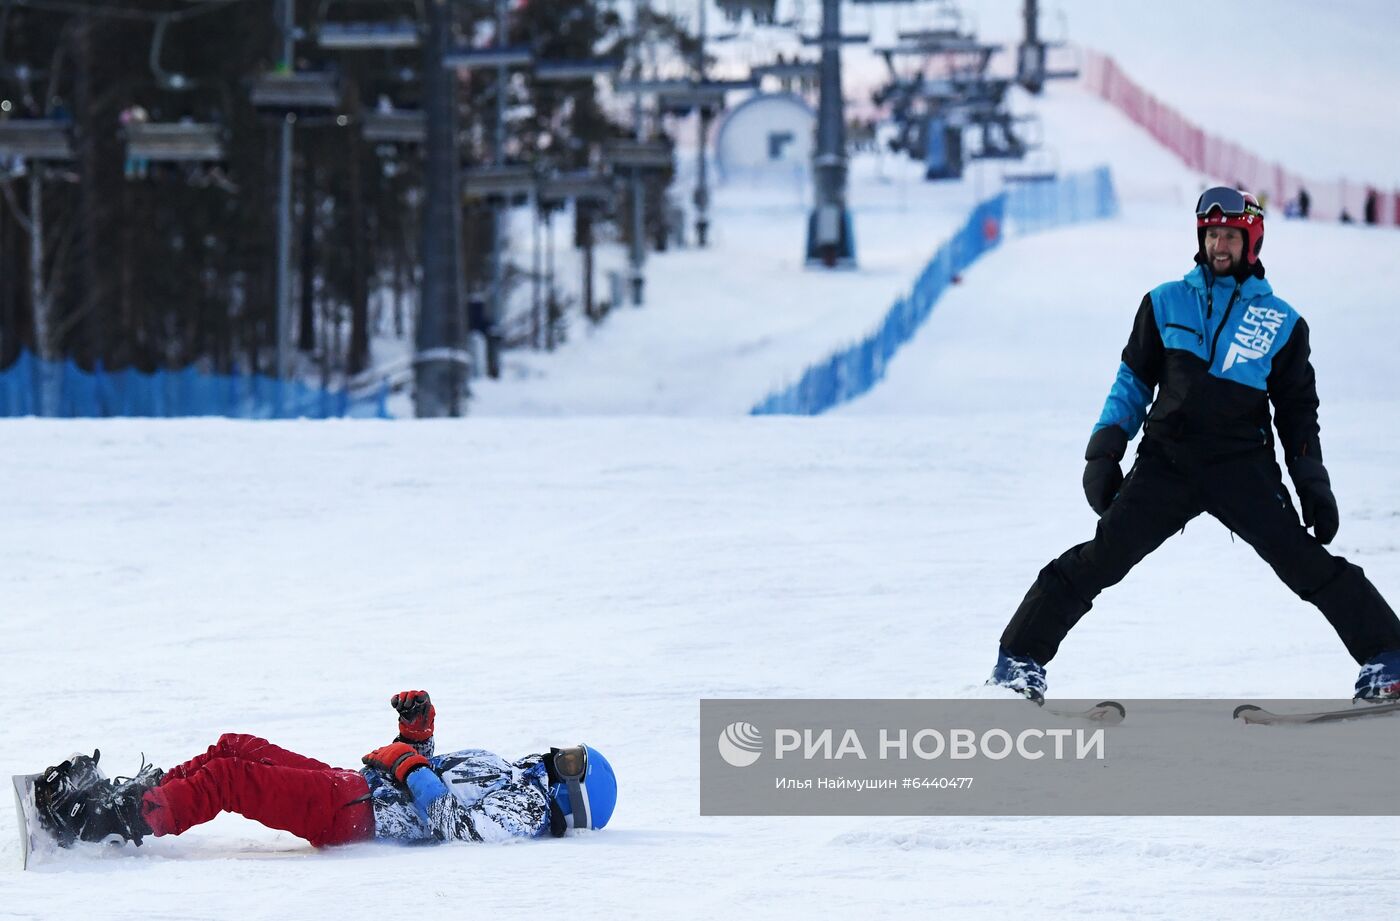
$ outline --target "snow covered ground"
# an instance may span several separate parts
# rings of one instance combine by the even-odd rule
[[[557,841],[409,850],[362,845],[324,853],[230,815],[175,839],[19,870],[14,811],[0,804],[0,918],[380,918],[391,915],[513,917],[565,910],[581,918],[882,916],[1211,919],[1381,917],[1400,903],[1400,827],[1390,818],[703,818],[698,815],[697,705],[701,697],[956,697],[979,693],[1002,626],[1040,565],[1094,527],[1078,487],[1082,451],[1143,291],[1189,267],[1193,178],[1100,103],[1059,86],[1044,107],[1065,168],[1110,161],[1125,202],[1121,220],[1008,241],[948,292],[877,391],[815,420],[742,417],[771,386],[872,326],[980,190],[878,182],[874,164],[858,167],[857,229],[865,252],[861,271],[832,277],[798,268],[803,209],[779,195],[720,198],[717,247],[652,260],[653,303],[622,314],[552,356],[526,356],[511,379],[481,387],[471,420],[430,422],[10,421],[0,425],[4,643],[0,645],[0,775],[34,771],[78,748],[100,746],[111,773],[184,760],[228,730],[260,733],[283,745],[348,767],[394,733],[387,697],[406,686],[432,690],[442,740],[516,755],[582,739],[609,754],[622,783],[618,810],[606,831]],[[1327,625],[1214,521],[1197,520],[1102,599],[1050,668],[1053,694],[1098,697],[1344,696],[1356,671]],[[1400,387],[1393,374],[1400,233],[1269,220],[1264,256],[1271,280],[1312,324],[1325,449],[1343,514],[1336,550],[1361,565],[1391,601],[1400,600]]]
[[[623,306],[597,328],[578,323],[569,344],[557,353],[507,352],[500,380],[475,379],[471,412],[478,415],[703,415],[744,413],[775,385],[839,343],[862,336],[875,326],[941,244],[965,219],[978,191],[972,184],[935,186],[922,182],[920,167],[906,159],[862,157],[853,164],[854,219],[860,265],[855,271],[814,272],[804,267],[806,227],[811,196],[809,185],[786,182],[776,188],[741,182],[719,188],[713,213],[713,247],[650,255],[646,268],[646,306]]]
[[[1008,411],[816,419],[651,419],[308,424],[15,422],[6,426],[6,640],[0,690],[10,702],[0,774],[34,770],[80,746],[101,746],[110,770],[134,770],[142,755],[166,765],[198,752],[222,731],[251,731],[335,763],[351,765],[394,731],[387,695],[407,685],[432,689],[442,737],[518,755],[561,740],[586,739],[611,757],[623,787],[613,826],[595,836],[515,845],[401,850],[365,845],[325,854],[234,817],[141,848],[19,872],[11,811],[0,812],[2,910],[13,917],[86,917],[97,903],[115,917],[371,917],[404,903],[423,915],[541,913],[568,899],[581,917],[697,917],[742,907],[765,919],[925,909],[959,917],[996,917],[1037,903],[1048,917],[1233,917],[1251,909],[1281,918],[1352,917],[1394,897],[1396,824],[1388,819],[722,819],[697,816],[696,702],[700,697],[959,696],[974,692],[991,664],[996,634],[1039,564],[1093,526],[1077,492],[1081,415]],[[1355,671],[1325,625],[1216,525],[1196,523],[1102,602],[1050,670],[1055,691],[1068,695],[1251,697],[1344,693]],[[1339,544],[1394,598],[1400,589],[1396,552],[1399,447],[1354,406],[1328,415],[1344,517]]]

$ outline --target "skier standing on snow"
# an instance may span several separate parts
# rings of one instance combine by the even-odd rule
[[[168,771],[144,766],[135,778],[106,779],[97,767],[98,756],[76,755],[39,776],[33,797],[40,822],[63,848],[79,841],[126,840],[140,844],[144,835],[177,835],[227,810],[301,837],[318,847],[380,839],[399,842],[496,841],[516,837],[561,836],[570,828],[603,828],[611,816],[616,799],[616,782],[610,763],[593,748],[581,745],[510,761],[477,748],[434,756],[435,710],[426,691],[404,691],[390,700],[399,717],[396,741],[364,755],[362,771],[335,768],[246,734],[225,734],[204,753]]]
[[[1248,542],[1294,592],[1320,609],[1361,668],[1354,697],[1368,700],[1400,697],[1400,621],[1360,568],[1324,550],[1338,530],[1339,516],[1319,442],[1318,403],[1305,320],[1273,292],[1258,258],[1264,235],[1263,211],[1252,194],[1217,186],[1203,193],[1197,203],[1197,265],[1181,280],[1158,286],[1142,299],[1115,381],[1087,446],[1083,486],[1090,506],[1101,516],[1094,539],[1070,549],[1043,568],[1001,636],[998,661],[990,681],[1042,701],[1046,690],[1045,666],[1100,592],[1122,580],[1133,566],[1204,510]],[[1269,405],[1303,514],[1300,524],[1275,459]],[[1119,466],[1128,442],[1146,424],[1134,465],[1125,479]]]

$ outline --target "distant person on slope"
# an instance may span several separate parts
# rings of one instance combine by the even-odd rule
[[[1155,288],[1142,299],[1116,378],[1088,444],[1083,484],[1089,504],[1101,517],[1093,540],[1073,547],[1043,568],[1001,636],[998,660],[989,683],[1011,688],[1040,701],[1046,692],[1045,667],[1102,590],[1121,581],[1131,568],[1200,513],[1208,512],[1251,545],[1293,591],[1320,609],[1362,669],[1354,689],[1356,699],[1400,698],[1400,621],[1360,568],[1324,550],[1338,530],[1339,516],[1319,442],[1318,406],[1307,324],[1291,306],[1274,295],[1259,257],[1264,234],[1264,213],[1253,196],[1224,186],[1206,190],[1196,203],[1197,265],[1182,279]],[[1269,405],[1303,515],[1300,523],[1275,460]],[[1126,479],[1119,465],[1130,440],[1145,423],[1145,433]]]
[[[616,800],[616,782],[610,763],[592,747],[580,745],[509,761],[488,751],[470,749],[434,756],[435,710],[426,691],[404,691],[390,700],[399,717],[396,741],[364,755],[362,771],[335,768],[250,735],[225,734],[203,754],[165,772],[145,765],[134,778],[106,779],[97,767],[98,756],[76,755],[41,774],[35,786],[34,805],[41,824],[63,848],[77,841],[141,841],[144,835],[177,835],[227,810],[300,837],[319,847],[379,839],[395,842],[497,841],[518,837],[561,836],[570,828],[602,828],[608,823]]]

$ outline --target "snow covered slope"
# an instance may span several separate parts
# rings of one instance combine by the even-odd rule
[[[1046,916],[1229,918],[1251,910],[1279,918],[1349,917],[1386,902],[1399,879],[1385,855],[1400,839],[1391,819],[706,819],[698,817],[697,700],[704,696],[957,696],[975,692],[990,666],[997,634],[1039,564],[1094,524],[1077,491],[1082,413],[1028,413],[1008,410],[895,418],[478,421],[458,423],[13,422],[0,429],[10,470],[3,484],[5,637],[0,687],[8,704],[0,773],[31,772],[77,748],[101,747],[110,771],[134,771],[142,755],[166,766],[199,752],[222,731],[249,731],[344,766],[394,733],[388,695],[409,685],[433,691],[442,739],[516,754],[583,739],[608,753],[622,782],[620,805],[607,831],[563,841],[403,850],[365,845],[319,855],[289,837],[229,816],[180,838],[19,873],[13,811],[0,808],[0,888],[8,917],[87,918],[98,903],[113,917],[382,917],[386,905],[410,905],[421,916],[541,914],[568,900],[579,917],[704,917],[741,905],[755,918],[925,910],[955,917],[1003,917],[1035,902]],[[1199,523],[1101,602],[1050,670],[1054,689],[1065,695],[1338,695],[1355,671],[1324,623],[1217,526]],[[1327,417],[1344,516],[1338,544],[1396,598],[1400,445],[1355,406]],[[1206,582],[1227,587],[1210,606]]]
[[[1041,0],[1041,34],[1048,40],[1066,39],[1114,55],[1132,78],[1207,129],[1293,170],[1320,179],[1346,178],[1393,188],[1400,185],[1400,172],[1394,154],[1400,147],[1400,120],[1395,119],[1395,87],[1400,84],[1400,59],[1393,54],[1397,11],[1391,0],[1348,0],[1343,4],[1304,0],[1273,0],[1266,4],[1212,0],[1174,0],[1170,3],[1126,3],[1121,0]],[[852,31],[868,28],[877,41],[888,40],[896,31],[938,25],[937,3],[891,4],[871,12],[847,5],[844,19]],[[980,36],[1013,50],[1022,37],[1023,0],[963,0],[958,4]],[[847,82],[879,79],[884,67],[850,54]],[[1057,60],[1073,63],[1073,52],[1056,52]],[[997,60],[1010,70],[1015,68],[1009,53]]]
[[[764,189],[742,181],[721,187],[715,195],[713,247],[649,255],[647,266],[647,303],[643,308],[621,307],[596,328],[579,324],[568,343],[554,354],[508,352],[500,381],[474,380],[473,415],[742,414],[772,387],[836,345],[859,337],[875,325],[944,241],[962,223],[976,198],[972,185],[931,185],[923,182],[919,165],[890,156],[858,158],[852,168],[853,210],[860,266],[855,271],[812,271],[804,267],[805,232],[810,206],[807,184]]]

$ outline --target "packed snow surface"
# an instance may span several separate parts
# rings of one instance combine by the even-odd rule
[[[890,192],[853,200],[867,252],[860,270],[833,277],[800,269],[800,192],[721,190],[715,248],[652,258],[653,302],[576,336],[554,356],[513,357],[505,381],[479,384],[473,419],[435,422],[11,421],[0,424],[4,624],[0,692],[6,702],[0,775],[35,771],[75,750],[101,747],[109,774],[184,761],[226,731],[245,731],[345,767],[394,736],[390,694],[409,687],[432,691],[443,746],[482,746],[510,756],[583,740],[607,753],[621,781],[619,804],[609,829],[556,841],[407,849],[367,844],[318,853],[299,840],[229,815],[180,837],[44,862],[21,874],[13,808],[0,805],[0,918],[509,918],[563,911],[580,918],[735,917],[1337,918],[1381,916],[1398,904],[1400,831],[1392,818],[709,818],[698,816],[697,702],[704,697],[955,697],[979,694],[1003,625],[1040,566],[1095,527],[1079,489],[1082,451],[1144,291],[1187,270],[1193,241],[1188,202],[1201,183],[1100,103],[1060,86],[1042,106],[1065,168],[1110,162],[1125,200],[1121,219],[1012,240],[968,271],[871,394],[820,419],[747,418],[744,410],[814,360],[866,332],[995,176],[981,167],[962,185],[931,188],[901,179],[897,162],[857,164],[854,187]],[[1064,697],[1343,697],[1356,671],[1327,624],[1218,523],[1200,518],[1101,599],[1050,667],[1051,693]],[[1361,565],[1392,602],[1400,598],[1400,390],[1391,353],[1400,336],[1400,233],[1269,220],[1264,259],[1277,292],[1309,318],[1322,403],[1322,440],[1343,516],[1334,550]]]

